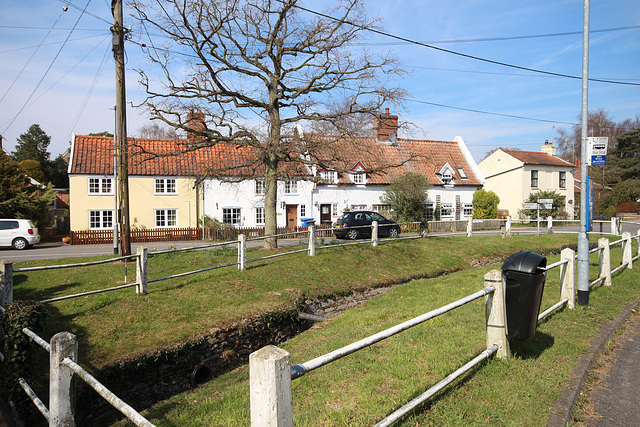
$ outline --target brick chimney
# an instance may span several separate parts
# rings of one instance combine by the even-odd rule
[[[200,110],[196,111],[192,108],[187,115],[187,120],[186,124],[187,130],[187,138],[191,141],[197,138],[202,139],[206,130],[205,119],[205,115]]]
[[[391,115],[388,107],[385,112],[374,116],[373,121],[373,133],[378,141],[388,141],[397,143],[398,119],[398,115]]]
[[[552,143],[551,143],[547,140],[541,149],[542,152],[547,154],[551,156],[556,156],[556,146]]]

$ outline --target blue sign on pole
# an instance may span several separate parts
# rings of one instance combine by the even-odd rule
[[[606,163],[606,155],[592,155],[591,160],[591,165],[594,166],[601,165],[605,165]]]

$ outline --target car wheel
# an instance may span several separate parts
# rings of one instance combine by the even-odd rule
[[[358,236],[358,230],[354,229],[349,229],[346,235],[347,238],[351,240],[355,240]]]
[[[400,232],[400,231],[399,227],[391,227],[389,231],[389,237],[390,237],[394,238],[399,236]]]
[[[13,242],[12,244],[14,248],[18,250],[22,250],[28,248],[28,242],[23,238],[16,238]]]

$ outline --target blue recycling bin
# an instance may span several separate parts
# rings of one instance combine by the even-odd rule
[[[308,225],[308,223],[312,223],[315,222],[314,218],[308,217],[304,217],[300,218],[301,223],[301,227],[302,229],[306,229]]]

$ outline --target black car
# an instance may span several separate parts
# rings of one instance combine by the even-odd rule
[[[338,238],[347,238],[353,240],[359,238],[371,237],[372,229],[372,222],[377,221],[379,225],[379,236],[384,237],[397,237],[400,233],[400,228],[397,222],[387,219],[378,213],[370,211],[353,211],[344,213],[337,219],[333,233]]]

